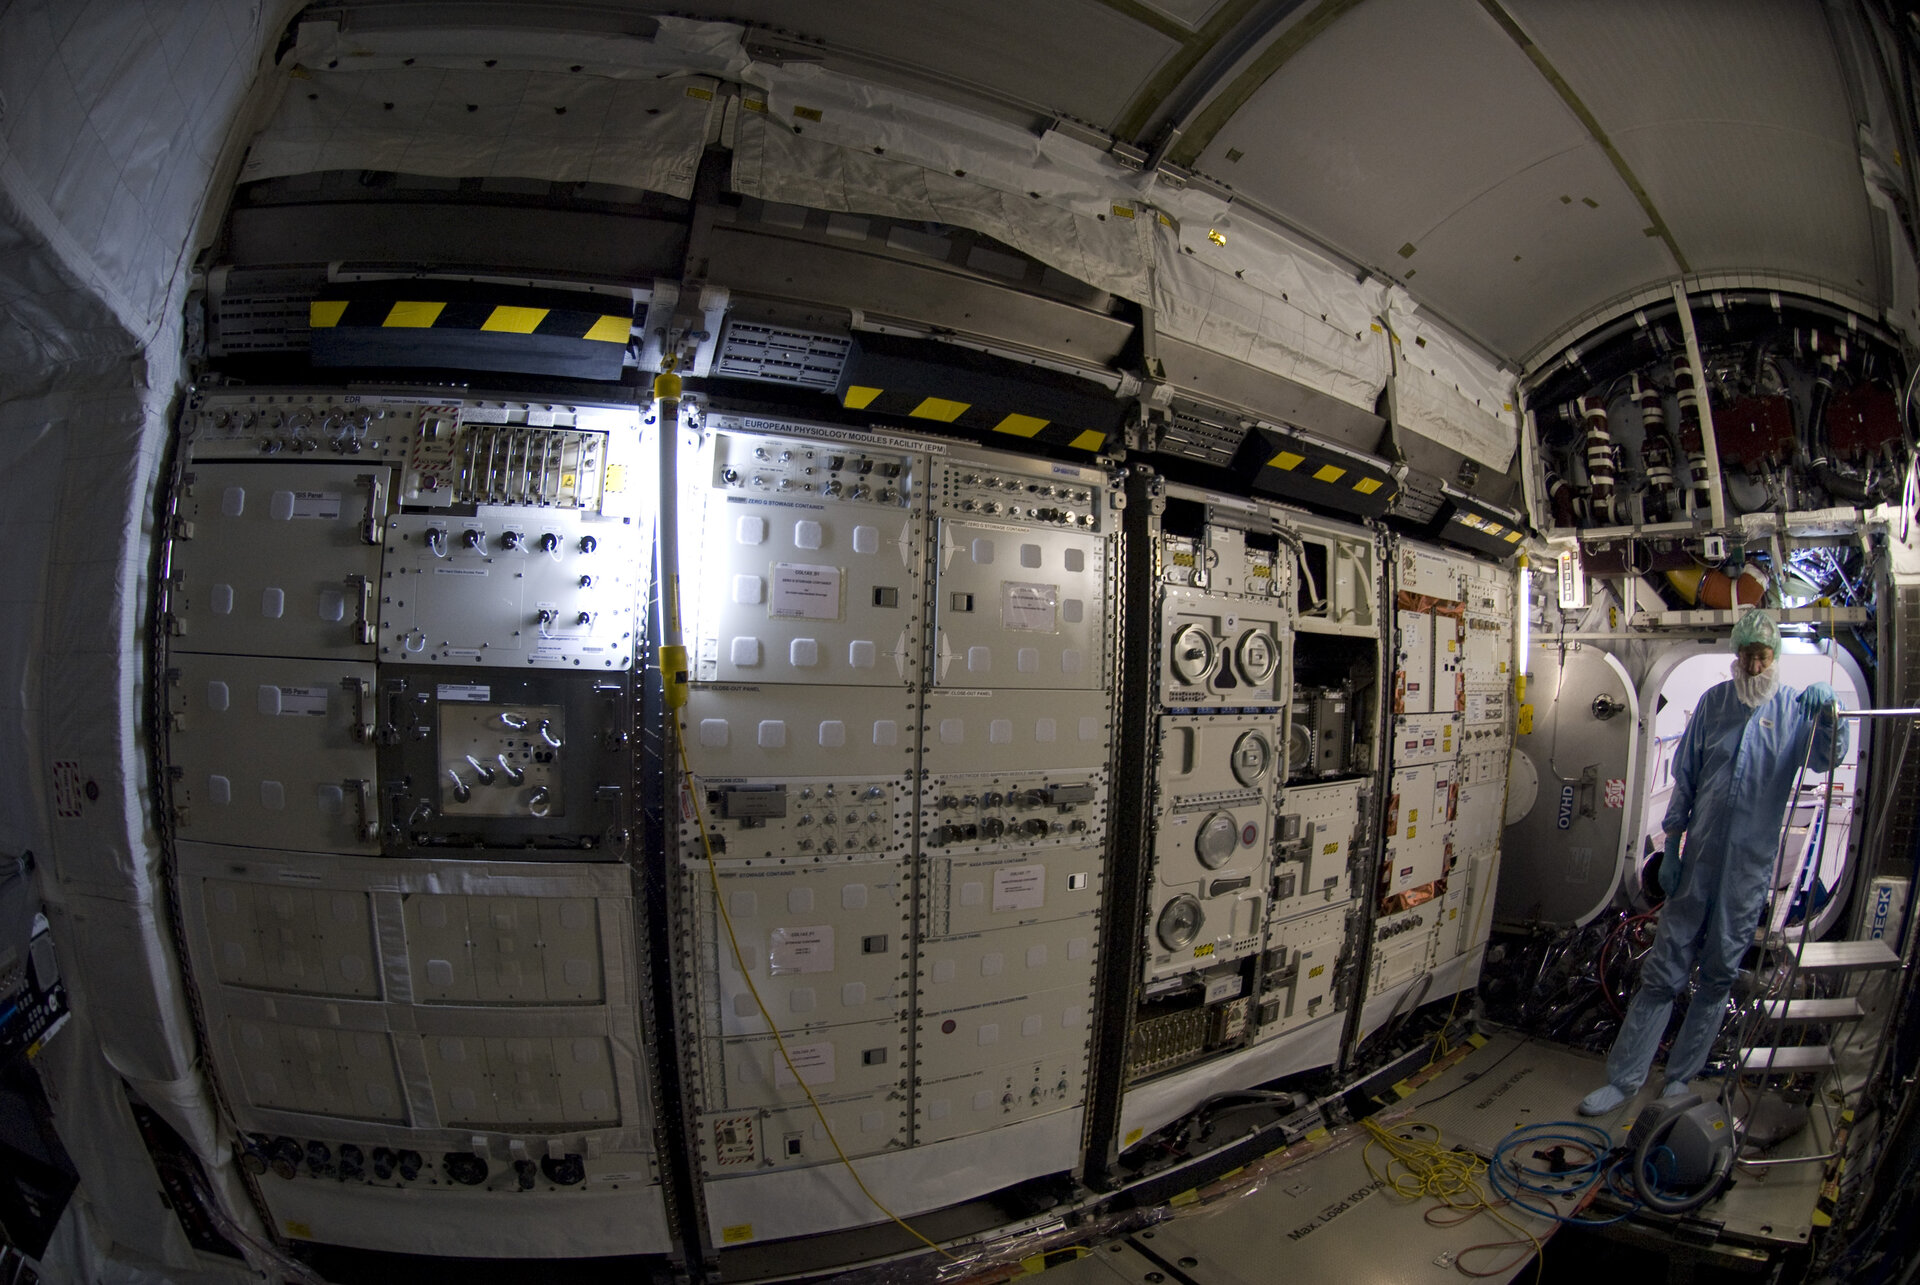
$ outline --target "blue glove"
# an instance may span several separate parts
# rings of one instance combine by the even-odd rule
[[[1837,706],[1837,698],[1833,688],[1825,682],[1815,682],[1803,690],[1798,697],[1798,703],[1801,710],[1807,717],[1816,719],[1824,726],[1830,726],[1834,720]]]
[[[1681,849],[1683,832],[1675,831],[1667,835],[1663,858],[1658,869],[1658,878],[1665,897],[1671,899],[1678,891],[1682,874]]]

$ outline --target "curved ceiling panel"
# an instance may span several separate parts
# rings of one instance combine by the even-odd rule
[[[697,1],[675,7],[686,15],[717,21],[743,21],[806,41],[823,41],[822,61],[838,70],[935,94],[974,94],[1020,107],[1066,114],[1101,126],[1115,118],[1158,67],[1179,47],[1186,21],[1212,11],[1206,0],[1171,1],[1158,5],[1102,3],[1098,0],[1050,0],[1042,5],[1013,0],[900,4],[892,0],[838,0],[830,4],[797,5],[781,0]]]

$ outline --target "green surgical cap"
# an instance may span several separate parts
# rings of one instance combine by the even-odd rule
[[[1778,653],[1779,648],[1779,633],[1776,623],[1768,613],[1757,609],[1741,615],[1732,632],[1732,645],[1736,651],[1747,646],[1764,646]]]

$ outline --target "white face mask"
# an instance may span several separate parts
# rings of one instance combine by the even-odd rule
[[[1732,678],[1738,699],[1749,709],[1758,707],[1773,695],[1779,684],[1775,667],[1770,665],[1757,675],[1747,675],[1737,655],[1732,663]]]

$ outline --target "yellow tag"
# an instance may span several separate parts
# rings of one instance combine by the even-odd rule
[[[768,109],[766,100],[747,98],[742,100],[742,105],[745,110],[761,113],[766,113]]]
[[[1407,838],[1410,840],[1416,837],[1417,829],[1414,825],[1410,824],[1407,829]]]
[[[1329,1136],[1328,1130],[1323,1127],[1316,1127],[1308,1132],[1305,1136],[1305,1141],[1314,1142],[1323,1139]]]
[[[1215,950],[1214,944],[1207,944],[1202,946],[1198,946],[1194,948],[1193,954],[1195,958],[1211,956]]]
[[[311,1240],[314,1236],[310,1225],[300,1221],[288,1220],[283,1223],[285,1234],[292,1238]]]
[[[1130,1146],[1139,1141],[1144,1135],[1144,1127],[1137,1127],[1125,1134],[1124,1141],[1125,1145]]]
[[[624,491],[626,476],[626,466],[622,464],[613,464],[608,466],[605,476],[604,489],[609,492],[620,492]]]
[[[1315,967],[1309,972],[1308,976],[1309,980],[1319,977],[1325,972],[1326,965],[1323,964]]]
[[[714,98],[713,90],[698,86],[688,86],[685,91],[687,97],[701,100],[710,101]]]
[[[818,122],[823,119],[823,112],[819,109],[800,106],[794,106],[792,114],[797,117],[811,121]]]
[[[737,1224],[722,1228],[722,1244],[738,1244],[751,1241],[754,1237],[752,1224]]]
[[[1168,1204],[1174,1207],[1181,1207],[1196,1203],[1200,1197],[1195,1189],[1189,1189],[1172,1197]]]
[[[1111,205],[1111,211],[1114,216],[1131,220],[1135,218],[1135,212],[1133,208],[1117,204]]]
[[[562,489],[571,489],[575,486],[576,474],[572,472],[563,472],[561,476],[561,483]]]
[[[1173,219],[1163,211],[1157,214],[1158,222],[1162,225],[1171,228],[1176,228],[1177,226]]]
[[[1719,1130],[1723,1130],[1726,1126],[1726,1122],[1723,1120],[1715,1120],[1713,1126],[1714,1129]]]
[[[1418,819],[1418,809],[1409,809],[1408,819],[1409,823],[1416,823]]]
[[[1325,845],[1323,849],[1323,855],[1331,855],[1336,853],[1338,849],[1338,842],[1336,841]]]

